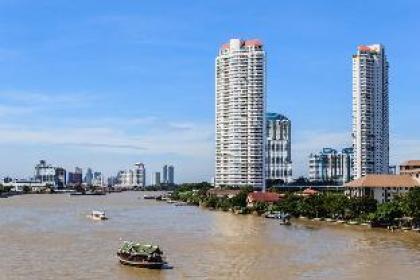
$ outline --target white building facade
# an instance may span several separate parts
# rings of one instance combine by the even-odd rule
[[[134,187],[145,187],[146,185],[146,172],[145,165],[142,163],[136,163],[133,169],[123,170],[119,171],[117,176],[117,180],[120,186],[129,188]]]
[[[266,179],[273,181],[277,180],[281,180],[285,183],[291,182],[292,178],[291,137],[291,121],[283,115],[275,113],[266,113],[266,135],[267,139],[266,154]]]
[[[330,182],[338,184],[346,183],[353,179],[353,148],[345,148],[340,152],[334,149],[330,148],[323,148],[321,152],[317,154],[311,154],[309,158],[309,180],[312,182]]]
[[[360,178],[368,174],[387,174],[389,166],[389,107],[388,84],[388,63],[383,45],[378,44],[367,46],[359,46],[357,54],[353,55],[353,124],[352,131],[354,154],[354,172],[355,178]]]
[[[250,186],[265,189],[265,105],[266,93],[265,84],[266,60],[262,42],[258,40],[248,40],[232,39],[222,46],[216,59],[216,150],[215,183],[216,187],[231,186]]]

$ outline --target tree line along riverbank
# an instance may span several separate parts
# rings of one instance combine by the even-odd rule
[[[385,227],[392,228],[396,227],[415,228],[420,228],[420,188],[414,188],[407,193],[389,202],[378,204],[375,199],[367,197],[346,197],[343,192],[335,191],[322,192],[309,196],[304,196],[299,192],[289,192],[283,193],[282,197],[279,201],[272,203],[258,202],[249,207],[247,201],[248,195],[252,192],[252,188],[241,188],[239,192],[232,196],[225,195],[221,196],[210,194],[211,185],[204,183],[199,183],[197,184],[184,184],[171,193],[171,199],[185,202],[189,204],[207,208],[244,214],[248,214],[252,213],[261,215],[268,212],[281,212],[289,214],[293,217],[306,217],[312,219],[321,219],[346,221],[352,223],[366,223],[376,227]],[[278,192],[280,190],[270,189],[274,192]]]

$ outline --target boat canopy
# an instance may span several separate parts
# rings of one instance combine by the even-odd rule
[[[161,254],[162,252],[159,247],[158,245],[143,244],[130,241],[125,241],[121,247],[120,250],[121,253],[133,254],[148,255],[157,254]]]

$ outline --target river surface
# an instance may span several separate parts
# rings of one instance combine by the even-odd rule
[[[126,192],[100,196],[70,196],[66,194],[44,195],[24,195],[0,199],[0,279],[118,279],[122,280],[141,279],[420,279],[420,234],[406,233],[392,233],[381,230],[373,230],[341,225],[302,223],[282,227],[275,221],[249,215],[244,216],[192,207],[178,207],[161,202],[143,199],[143,192]],[[159,270],[146,270],[119,265],[115,254],[122,240],[135,240],[152,242],[160,245],[173,269]],[[106,221],[93,221],[85,217],[91,209],[105,209],[110,219]]]

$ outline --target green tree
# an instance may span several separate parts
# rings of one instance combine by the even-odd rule
[[[403,211],[401,205],[398,201],[393,201],[389,202],[386,202],[379,205],[374,215],[373,216],[374,222],[378,222],[382,224],[390,225],[394,223],[395,218],[399,218],[403,216]]]
[[[405,215],[414,218],[416,221],[420,221],[420,188],[413,188],[402,198],[403,210]]]

